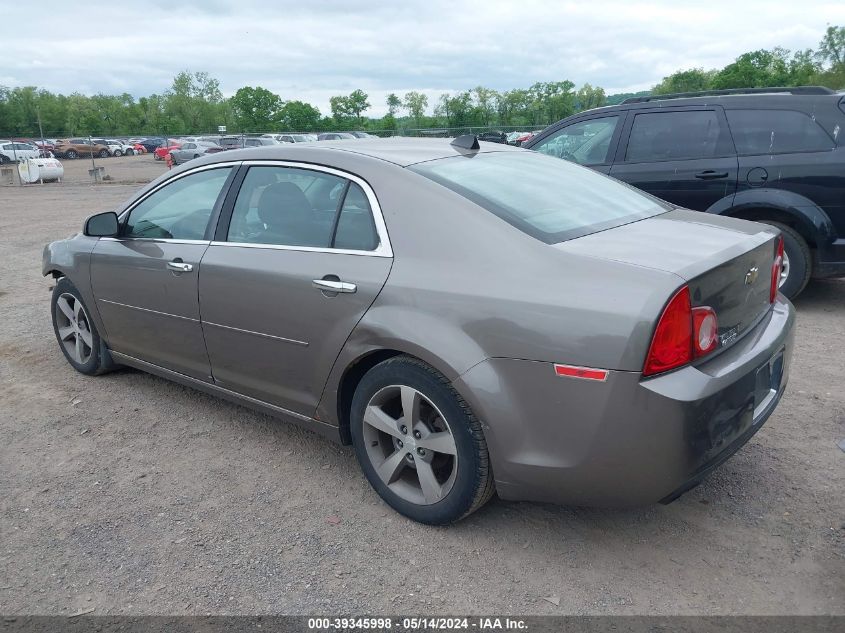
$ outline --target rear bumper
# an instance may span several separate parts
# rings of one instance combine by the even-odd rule
[[[492,461],[498,493],[504,499],[544,501],[574,505],[633,506],[671,500],[690,488],[747,442],[773,412],[786,386],[793,343],[794,308],[782,296],[764,320],[727,351],[704,363],[645,380],[636,372],[611,372],[606,382],[557,377],[551,363],[492,358],[472,368],[455,381],[455,387],[462,393],[482,421]]]

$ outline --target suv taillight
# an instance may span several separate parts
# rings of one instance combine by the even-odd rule
[[[772,267],[770,291],[770,303],[774,303],[777,296],[782,270],[784,254],[784,239],[782,233],[778,239],[773,266]]]
[[[714,310],[706,306],[692,308],[688,286],[682,286],[669,301],[659,319],[651,343],[643,370],[643,376],[650,376],[668,371],[690,363],[694,359],[707,355],[718,347],[718,321]]]

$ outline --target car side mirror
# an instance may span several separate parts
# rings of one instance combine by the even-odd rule
[[[85,236],[100,237],[112,237],[117,235],[119,231],[119,226],[118,217],[116,213],[110,211],[94,215],[88,218],[85,223],[83,232]]]

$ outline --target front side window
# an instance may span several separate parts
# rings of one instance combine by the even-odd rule
[[[619,123],[620,116],[616,115],[586,120],[575,123],[562,129],[543,140],[532,148],[536,151],[575,162],[584,165],[596,165],[610,162],[608,155],[612,138]]]
[[[729,151],[729,140],[719,121],[717,112],[711,111],[681,111],[635,114],[626,153],[625,160],[631,162],[710,158],[724,155]]]
[[[456,192],[526,233],[547,243],[554,243],[582,236],[660,214],[674,208],[633,188],[591,170],[532,152],[491,152],[445,158],[412,165],[410,169]]]
[[[124,227],[123,236],[135,238],[203,240],[213,209],[231,171],[231,167],[222,167],[198,172],[177,179],[158,190],[132,209]]]
[[[378,245],[371,208],[361,187],[345,178],[319,171],[289,167],[253,166],[249,170],[240,189],[233,211],[227,237],[228,241],[241,243],[360,250],[374,250]]]
[[[727,110],[726,115],[738,153],[746,155],[769,154],[811,151],[827,151],[834,148],[834,141],[818,123],[802,112],[787,110]]]

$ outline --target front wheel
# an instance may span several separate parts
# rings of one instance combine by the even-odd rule
[[[777,228],[782,232],[784,240],[784,257],[782,271],[779,283],[779,289],[788,299],[793,299],[801,293],[809,282],[812,271],[812,255],[808,244],[799,233],[787,225],[777,222],[764,220],[763,222]]]
[[[128,156],[132,156],[135,154],[135,150],[131,148],[126,150],[126,155]]]
[[[65,157],[68,159],[75,159],[79,156],[75,150],[69,150],[65,153]]]
[[[60,348],[70,365],[79,372],[88,375],[98,375],[114,368],[114,364],[108,351],[97,330],[77,289],[68,279],[63,277],[59,280],[54,288],[51,302],[53,327]]]
[[[109,156],[110,155],[108,151],[104,149],[99,151],[98,156],[101,158],[105,158]]]
[[[123,154],[121,150],[115,150],[114,154],[112,155],[115,157],[121,157]]]
[[[397,512],[422,523],[437,525],[452,523],[470,514],[486,503],[495,491],[487,448],[480,424],[466,403],[443,375],[419,360],[406,356],[398,356],[378,364],[363,377],[354,394],[351,410],[350,430],[357,458],[366,477],[378,494]]]

